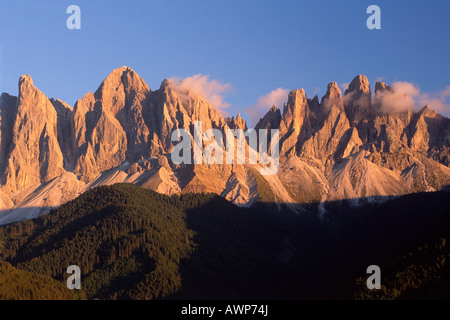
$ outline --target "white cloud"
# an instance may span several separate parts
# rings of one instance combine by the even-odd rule
[[[435,93],[421,93],[418,98],[419,103],[423,106],[427,104],[431,107],[430,108],[444,115],[449,116],[450,114],[450,86],[446,86],[445,90]]]
[[[450,95],[450,86],[447,86],[443,91],[432,93],[424,92],[415,84],[408,82],[399,81],[392,84],[393,91],[385,91],[377,95],[376,99],[381,99],[382,110],[386,112],[390,112],[403,111],[408,109],[419,110],[428,104],[430,108],[441,114],[448,115],[450,114],[450,103],[448,102]]]
[[[209,75],[197,74],[183,79],[174,77],[169,79],[172,83],[174,87],[177,91],[182,92],[190,91],[200,95],[204,97],[217,109],[222,112],[231,105],[225,101],[225,96],[232,91],[232,87],[229,83],[224,84],[217,80],[213,79],[211,80]]]
[[[345,92],[345,90],[347,90],[350,84],[351,83],[343,83],[342,86],[342,90],[343,88],[342,93],[343,95]]]

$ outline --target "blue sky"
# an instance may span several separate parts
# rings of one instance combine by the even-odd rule
[[[87,92],[96,90],[100,83],[114,69],[127,64],[146,80],[152,90],[157,90],[163,79],[172,77],[183,78],[201,74],[233,87],[223,98],[230,105],[225,111],[232,115],[256,104],[259,98],[278,88],[289,89],[304,88],[308,96],[323,95],[329,82],[336,81],[341,85],[350,82],[355,75],[364,74],[370,79],[372,89],[376,80],[382,79],[387,82],[405,81],[415,84],[423,93],[439,95],[450,83],[450,1],[397,1],[361,0],[329,1],[237,0],[91,1],[78,0],[64,1],[18,1],[1,1],[0,8],[1,45],[0,58],[0,91],[17,95],[17,81],[21,74],[30,74],[36,86],[48,96],[61,99],[72,105]],[[76,3],[81,9],[81,30],[70,30],[65,26],[68,15],[65,8]],[[381,30],[368,30],[366,9],[373,3],[381,8]]]

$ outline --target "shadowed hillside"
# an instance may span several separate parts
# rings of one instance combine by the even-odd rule
[[[59,282],[49,277],[30,272],[25,271],[15,268],[8,263],[0,261],[0,300],[63,300],[79,298],[80,296],[73,292],[68,290],[65,284]]]
[[[0,238],[4,243],[2,258],[18,269],[52,278],[61,282],[67,278],[65,271],[68,265],[75,264],[80,266],[82,274],[82,292],[88,299],[264,299],[369,298],[447,297],[445,289],[449,288],[448,265],[448,245],[450,220],[448,191],[413,194],[396,198],[361,199],[358,204],[340,201],[326,203],[319,211],[315,203],[302,213],[294,214],[288,208],[269,203],[257,203],[249,208],[241,208],[216,195],[210,194],[191,194],[167,196],[129,184],[117,184],[112,186],[94,188],[50,213],[35,219],[6,226],[0,229]],[[381,266],[384,289],[375,293],[365,290],[365,270],[371,263]]]

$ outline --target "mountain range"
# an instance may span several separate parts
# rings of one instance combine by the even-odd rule
[[[248,129],[245,120],[239,115],[229,118],[224,116],[201,95],[165,79],[158,90],[151,90],[143,79],[131,68],[123,67],[113,71],[101,84],[95,93],[89,92],[76,102],[73,108],[61,100],[49,98],[34,86],[32,78],[28,74],[20,77],[17,97],[2,93],[0,102],[0,225],[37,217],[97,186],[126,182],[166,194],[197,193],[206,192],[215,193],[240,206],[250,206],[256,202],[272,202],[288,205],[293,211],[301,211],[304,205],[344,199],[369,200],[377,196],[394,196],[425,191],[436,191],[450,184],[450,119],[439,114],[426,105],[418,112],[406,109],[389,110],[384,97],[396,94],[394,88],[382,82],[376,82],[373,93],[365,76],[359,75],[353,79],[343,95],[336,81],[329,83],[325,96],[308,98],[303,89],[290,91],[283,109],[272,106],[256,125],[255,129],[279,129],[280,145],[280,166],[276,175],[260,175],[257,165],[223,164],[190,164],[177,165],[171,162],[170,153],[174,145],[170,135],[175,129],[186,128],[192,133],[194,121],[201,121],[204,129],[217,128],[223,132],[227,129]]]

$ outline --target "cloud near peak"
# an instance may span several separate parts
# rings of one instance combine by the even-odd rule
[[[446,86],[444,90],[436,92],[424,92],[416,84],[404,81],[397,81],[392,84],[392,90],[387,90],[379,93],[373,98],[378,99],[384,112],[396,112],[411,109],[417,111],[428,104],[432,109],[446,116],[450,116],[450,85]],[[231,106],[226,100],[226,95],[232,93],[234,89],[229,83],[223,83],[218,80],[210,78],[210,75],[197,74],[192,76],[184,78],[173,77],[169,79],[176,90],[183,93],[189,91],[204,97],[217,109],[225,116],[227,116],[226,109]],[[275,105],[276,107],[281,108],[286,101],[289,93],[289,89],[279,87],[259,97],[256,103],[249,107],[245,107],[245,112],[248,116],[251,126],[256,125],[260,118],[264,116],[271,106]],[[348,86],[347,82],[342,85],[343,93]]]
[[[197,74],[183,79],[181,78],[173,77],[169,79],[176,90],[182,92],[190,91],[200,95],[204,97],[217,109],[223,113],[227,113],[223,110],[231,105],[225,101],[225,96],[233,90],[233,87],[228,83],[223,84],[219,81],[214,79],[210,79],[209,75]]]
[[[385,112],[392,112],[403,111],[408,109],[419,110],[426,105],[428,105],[437,112],[448,116],[450,113],[450,104],[449,100],[450,96],[450,86],[446,86],[444,90],[432,93],[428,92],[424,92],[416,85],[412,83],[403,81],[399,81],[392,84],[392,90],[379,93],[375,98],[381,102],[382,110]]]

